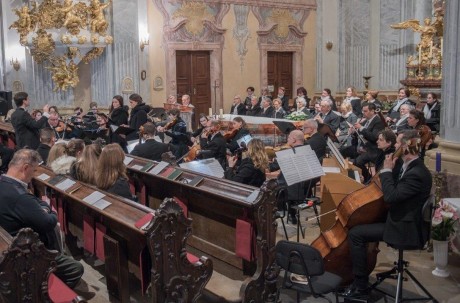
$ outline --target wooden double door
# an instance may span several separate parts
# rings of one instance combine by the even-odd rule
[[[178,50],[176,53],[176,77],[178,100],[180,103],[180,98],[185,94],[190,95],[191,99],[191,103],[195,106],[194,114],[194,121],[193,125],[195,129],[199,124],[199,114],[202,113],[208,114],[209,109],[211,106],[210,62],[210,51],[198,51]]]
[[[276,98],[278,94],[278,87],[285,87],[285,95],[292,99],[294,98],[296,94],[293,90],[292,84],[293,82],[293,52],[267,52],[267,83],[269,87],[273,87],[273,91],[271,94],[273,98]]]

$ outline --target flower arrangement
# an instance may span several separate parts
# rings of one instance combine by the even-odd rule
[[[441,200],[437,208],[436,208],[432,218],[432,228],[431,235],[432,239],[440,241],[447,241],[453,235],[456,230],[456,223],[459,218],[454,208],[453,208],[448,204]]]
[[[286,119],[296,121],[303,121],[307,119],[308,117],[305,113],[301,112],[300,112],[295,111],[290,114],[284,117]]]

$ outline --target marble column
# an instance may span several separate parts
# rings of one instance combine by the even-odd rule
[[[446,1],[444,24],[443,63],[442,97],[441,128],[439,148],[435,150],[428,151],[425,161],[430,169],[434,171],[436,152],[441,152],[442,158],[442,171],[446,174],[447,186],[444,192],[447,196],[454,197],[460,197],[460,104],[459,100],[460,92],[460,61],[458,54],[460,50],[460,31],[458,30],[460,26],[460,1]]]

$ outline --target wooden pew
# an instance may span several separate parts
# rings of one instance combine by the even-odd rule
[[[13,127],[11,123],[10,122],[6,122],[0,121],[0,142],[4,144],[6,146],[12,149],[14,149],[16,146],[15,132]]]
[[[61,227],[65,230],[72,224],[78,237],[83,237],[83,230],[88,229],[88,217],[92,220],[96,229],[95,237],[97,247],[97,239],[103,237],[103,246],[96,250],[96,254],[105,260],[107,287],[109,294],[119,299],[123,302],[130,302],[130,293],[128,280],[130,271],[141,281],[141,288],[144,292],[149,286],[151,280],[153,293],[150,302],[177,301],[169,298],[180,297],[180,302],[193,302],[197,299],[212,273],[212,264],[210,259],[200,258],[198,262],[191,264],[187,259],[186,242],[191,233],[191,220],[184,217],[182,209],[173,200],[165,200],[156,211],[142,205],[99,190],[92,186],[79,182],[64,190],[58,184],[63,181],[55,182],[56,175],[49,169],[45,167],[39,167],[32,181],[36,196],[48,195],[56,199],[56,205],[60,218]],[[97,191],[107,195],[103,199],[111,203],[108,207],[101,209],[84,201],[85,198]],[[142,220],[146,221],[148,225],[138,226]],[[153,220],[148,218],[154,213]],[[66,180],[73,180],[65,175]],[[50,176],[46,179],[42,176]],[[95,238],[89,237],[89,241]]]
[[[17,235],[13,238],[4,229],[0,227],[0,249],[2,253],[0,257],[0,285],[2,285],[0,293],[0,302],[61,302],[65,301],[70,302],[87,302],[69,288],[52,273],[56,268],[55,258],[59,252],[47,250],[35,232],[29,228],[24,228],[19,231]]]
[[[161,176],[150,173],[148,167],[154,168],[158,163],[153,161],[129,155],[128,173],[131,180],[135,185],[137,193],[141,201],[145,201],[148,206],[155,207],[164,197],[175,196],[187,207],[189,216],[193,219],[193,234],[188,243],[190,249],[209,256],[213,261],[214,271],[232,280],[237,288],[232,299],[244,302],[268,302],[273,300],[276,292],[276,281],[279,270],[273,267],[276,240],[275,195],[278,188],[275,180],[267,181],[260,189],[231,181],[215,178],[180,168],[181,174],[175,179]],[[235,252],[236,241],[235,239],[236,223],[240,220],[252,222],[255,229],[255,242],[254,254],[256,258],[254,262],[243,262],[242,258],[237,256]],[[223,287],[214,284],[217,274],[215,273],[206,287],[208,292],[223,299],[230,300],[219,292]],[[190,185],[199,178],[203,179],[196,185]],[[248,270],[252,266],[254,270]],[[173,168],[169,166],[166,170]]]

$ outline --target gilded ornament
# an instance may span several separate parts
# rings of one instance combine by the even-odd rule
[[[65,20],[62,16],[61,10],[63,5],[55,0],[44,0],[36,9],[36,13],[34,14],[37,19],[37,25],[38,29],[42,29],[61,28]]]
[[[82,35],[83,36],[78,36],[77,39],[78,39],[77,42],[79,44],[85,44],[87,41],[87,37]]]
[[[197,36],[202,33],[204,29],[204,25],[203,20],[213,21],[213,16],[208,11],[206,4],[201,2],[184,2],[182,6],[173,14],[173,19],[182,18],[187,19],[187,24],[186,22],[185,28],[188,32],[195,36]]]
[[[99,43],[99,35],[95,34],[93,34],[90,39],[92,44],[94,44],[94,45]]]
[[[28,6],[24,6],[20,9],[15,9],[15,13],[18,17],[18,20],[14,22],[14,23],[10,25],[9,29],[16,29],[18,33],[20,36],[20,41],[23,46],[26,42],[26,36],[35,28],[35,24],[33,16],[31,16]]]
[[[104,40],[106,44],[112,44],[113,42],[113,37],[109,35],[105,36]]]
[[[64,44],[70,44],[71,42],[71,37],[68,35],[62,35],[61,38],[61,42]]]
[[[101,4],[98,0],[92,0],[91,2],[90,9],[91,13],[90,14],[90,29],[92,33],[97,33],[101,35],[104,35],[108,27],[108,23],[105,19],[104,13],[104,9],[108,7],[112,2],[112,0],[105,4]]]
[[[77,57],[79,55],[80,51],[78,48],[79,47],[69,47],[67,52],[67,56],[69,59],[73,59]]]
[[[63,57],[59,57],[51,59],[52,65],[51,67],[46,67],[52,72],[52,79],[56,86],[53,91],[62,90],[66,90],[71,87],[75,88],[79,82],[78,71],[78,66],[71,59],[68,66],[66,62],[65,56],[61,56]]]
[[[87,19],[87,7],[84,2],[79,2],[73,6],[73,0],[65,0],[61,9],[61,13],[63,16],[64,21],[63,26],[73,35],[77,35],[80,33],[80,29],[84,29],[86,27]]]
[[[95,47],[85,55],[82,59],[82,61],[86,64],[87,64],[94,59],[98,57],[103,53],[104,49],[103,47]]]
[[[285,9],[273,9],[272,12],[270,19],[274,22],[277,26],[275,30],[275,35],[279,38],[285,38],[288,36],[289,32],[289,26],[292,25],[296,25],[296,22],[289,11]]]
[[[32,39],[33,48],[31,48],[31,54],[35,60],[38,64],[42,63],[50,57],[54,53],[55,49],[55,43],[53,39],[51,34],[48,34],[45,30],[39,29],[37,32],[37,36]]]

